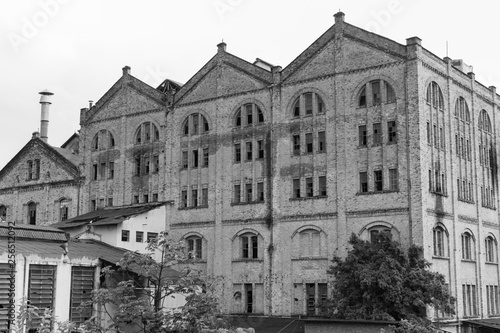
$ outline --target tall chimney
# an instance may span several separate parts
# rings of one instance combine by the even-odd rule
[[[49,90],[45,90],[39,93],[41,96],[40,100],[41,108],[41,115],[40,134],[40,138],[45,142],[47,142],[48,136],[49,111],[50,106],[51,102],[51,97],[54,93],[47,91]]]

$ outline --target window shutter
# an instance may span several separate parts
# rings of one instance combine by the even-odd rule
[[[28,292],[28,300],[30,305],[36,307],[41,311],[45,309],[53,309],[54,295],[54,289],[56,266],[52,265],[30,265]],[[34,318],[30,328],[37,328],[41,322],[40,318]]]
[[[92,309],[90,308],[83,310],[83,311],[77,308],[84,302],[91,301],[91,293],[94,287],[94,281],[95,267],[89,267],[73,266],[72,269],[71,288],[70,311],[70,321],[77,323],[82,323],[91,317]]]

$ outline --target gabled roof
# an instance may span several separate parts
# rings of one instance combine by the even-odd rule
[[[62,242],[66,242],[67,240],[66,233],[59,229],[48,226],[32,225],[18,223],[14,225],[15,224],[4,222],[0,222],[0,237],[8,237],[9,230],[13,229],[15,232],[15,239],[25,239],[48,240]]]
[[[58,223],[50,225],[53,227],[64,229],[82,226],[90,223],[94,226],[99,225],[114,225],[119,224],[128,219],[137,215],[142,214],[166,204],[165,202],[159,202],[157,203],[153,203],[136,205],[126,206],[115,206],[102,208]]]
[[[170,91],[176,92],[177,91],[184,85],[178,82],[167,78],[156,88],[159,91],[163,93],[166,93]]]
[[[80,175],[78,167],[81,158],[77,155],[72,154],[68,151],[61,148],[54,147],[45,142],[38,137],[33,137],[6,165],[0,172],[0,182],[6,173],[15,168],[16,165],[19,160],[32,149],[36,149],[42,152],[46,156],[53,159],[58,165],[69,173],[75,178],[79,178]]]
[[[107,102],[125,86],[131,87],[138,92],[154,101],[160,106],[165,105],[166,98],[165,94],[164,94],[153,87],[138,79],[127,72],[125,72],[110,89],[97,101],[93,107],[86,111],[85,118],[85,123],[91,121],[94,116],[105,106]]]
[[[221,42],[218,46],[218,52],[195,74],[184,84],[174,96],[174,103],[178,103],[184,99],[209,73],[219,66],[223,64],[227,65],[267,86],[273,83],[273,77],[272,73],[260,67],[229,53],[225,51],[226,44]]]
[[[355,26],[344,22],[344,14],[340,12],[335,15],[336,19],[336,23],[332,26],[299,55],[288,65],[282,70],[281,75],[282,81],[286,81],[292,74],[296,72],[306,64],[319,52],[323,49],[334,39],[336,35],[342,35],[343,37],[352,39],[371,47],[405,60],[406,56],[406,47],[392,40],[372,32],[370,32]]]
[[[67,148],[65,147],[75,139],[79,139],[80,136],[78,132],[76,132],[68,138],[61,146],[61,148]]]

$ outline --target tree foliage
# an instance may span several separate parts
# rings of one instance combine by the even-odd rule
[[[374,242],[363,241],[353,234],[348,243],[353,246],[345,259],[335,257],[329,271],[334,276],[333,289],[333,297],[327,300],[323,306],[324,313],[330,317],[342,319],[387,320],[406,320],[406,325],[415,326],[415,333],[422,327],[430,325],[426,318],[426,307],[430,306],[447,313],[454,313],[454,299],[450,294],[444,280],[444,276],[438,273],[429,271],[430,263],[420,257],[421,249],[416,246],[411,246],[406,252],[400,244],[392,240],[390,233],[383,232],[378,234]]]
[[[81,305],[80,310],[95,314],[81,325],[68,322],[59,323],[59,332],[78,331],[84,333],[118,333],[122,332],[133,333],[185,333],[214,332],[228,327],[228,320],[222,314],[219,308],[217,299],[210,293],[205,292],[210,286],[200,272],[193,268],[191,254],[186,254],[183,242],[175,242],[162,233],[158,238],[149,242],[146,249],[146,254],[127,252],[114,269],[109,266],[102,270],[103,276],[100,287],[92,292],[92,300]],[[166,300],[172,297],[185,297],[185,305],[175,309],[168,309]],[[21,317],[26,325],[33,318],[42,316],[33,313],[36,309],[22,309]],[[43,333],[46,325],[50,329],[56,318],[46,313],[43,317],[48,324],[40,326],[39,332]],[[183,265],[183,270],[173,270]]]

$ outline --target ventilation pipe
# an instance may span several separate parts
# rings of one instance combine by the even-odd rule
[[[45,90],[41,92],[40,91],[41,99],[40,97],[41,111],[40,136],[40,138],[45,142],[47,142],[48,138],[48,132],[49,114],[49,110],[51,102],[51,97],[54,93],[47,91],[49,90]]]

